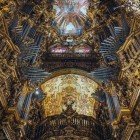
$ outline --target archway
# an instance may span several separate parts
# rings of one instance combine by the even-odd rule
[[[61,114],[63,110],[65,110],[67,105],[72,104],[74,111],[75,109],[78,114],[81,114],[94,117],[95,119],[96,117],[96,110],[98,107],[98,101],[94,98],[93,94],[100,88],[100,86],[94,79],[89,76],[87,72],[80,70],[81,71],[74,69],[63,69],[65,70],[56,71],[41,84],[40,87],[46,96],[42,103],[43,109],[44,107],[45,116],[51,116]]]

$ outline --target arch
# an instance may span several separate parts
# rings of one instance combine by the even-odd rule
[[[97,90],[100,86],[88,73],[82,70],[72,69],[62,69],[64,70],[55,71],[52,75],[45,79],[45,80],[40,86],[41,89],[47,97],[43,100],[42,105],[44,109],[46,117],[47,116],[52,116],[57,114],[61,114],[62,110],[67,108],[68,103],[69,104],[73,104],[73,106],[79,114],[96,117],[96,113],[94,109],[94,108],[98,107],[98,103],[99,103],[96,99],[99,97],[96,97],[101,95],[96,95],[97,94],[96,92]],[[92,95],[94,94],[95,92],[95,95]]]
[[[42,84],[49,80],[58,76],[69,74],[74,74],[84,76],[92,80],[98,84],[100,86],[102,85],[93,77],[86,71],[79,69],[71,68],[67,68],[65,69],[57,70],[52,73],[51,74],[51,75],[46,78],[45,79],[40,85],[40,88]]]

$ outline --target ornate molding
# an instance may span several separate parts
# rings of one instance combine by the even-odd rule
[[[139,100],[140,96],[140,89],[137,89],[137,92],[133,94],[131,99],[130,106],[131,112],[133,112],[133,110],[134,110],[136,105]]]
[[[9,123],[10,122],[3,122],[3,123],[2,127],[5,134],[8,140],[16,140],[15,133],[12,129]]]
[[[131,118],[131,112],[129,108],[123,107],[125,108],[121,108],[119,113],[117,117],[118,118],[114,120],[112,124],[113,125],[119,124],[122,119],[123,119],[127,122],[129,122]]]
[[[136,124],[134,123],[129,123],[126,127],[123,133],[123,135],[121,140],[130,140],[132,134],[135,129]]]
[[[7,112],[14,115],[16,120],[16,121],[20,121],[19,113],[18,112],[16,107],[12,107],[8,108]]]

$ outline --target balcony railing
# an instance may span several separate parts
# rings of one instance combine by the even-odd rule
[[[91,59],[96,58],[96,55],[93,53],[45,53],[43,56],[48,59],[52,58],[56,58],[65,59],[63,58],[72,59]]]
[[[70,109],[65,111],[61,114],[60,115],[50,116],[45,119],[41,124],[37,126],[35,130],[34,139],[38,139],[42,138],[44,139],[52,137],[66,136],[69,132],[69,135],[73,135],[81,137],[87,137],[93,139],[93,138],[97,139],[101,139],[104,140],[103,131],[103,127],[99,124],[97,122],[93,117],[82,115],[77,114],[75,111],[70,108]]]

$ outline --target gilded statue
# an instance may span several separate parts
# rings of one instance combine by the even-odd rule
[[[26,81],[24,84],[24,85],[22,89],[22,93],[25,95],[30,93],[34,91],[35,87],[29,82],[31,81]]]
[[[10,63],[13,65],[11,65],[8,64],[6,59],[4,59],[2,60],[4,65],[5,65],[6,71],[7,73],[5,74],[10,74],[10,72],[13,76],[14,77],[17,79],[18,79],[17,73],[15,69],[15,66],[13,64],[14,60],[12,62],[12,59]]]

